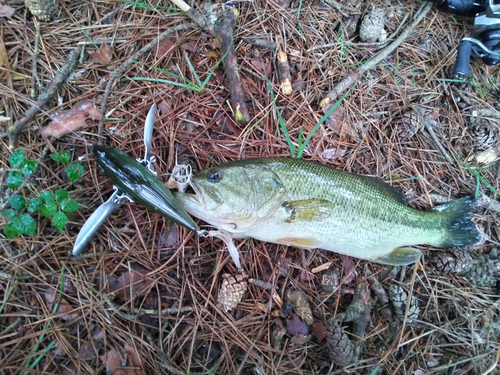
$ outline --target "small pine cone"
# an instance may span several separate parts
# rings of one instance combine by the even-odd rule
[[[330,359],[336,364],[341,367],[347,366],[352,363],[353,359],[354,349],[353,345],[347,335],[339,325],[332,319],[327,322],[326,327],[326,345]]]
[[[379,8],[373,7],[363,18],[360,27],[359,35],[362,42],[376,42],[380,36],[384,27],[384,20],[385,14],[383,10]]]
[[[497,131],[496,127],[491,124],[489,120],[473,116],[468,118],[467,126],[470,133],[474,141],[474,145],[475,149],[479,151],[483,150],[487,150],[493,147],[497,140]]]
[[[401,286],[397,285],[392,285],[389,289],[389,296],[395,309],[396,314],[402,321],[405,316],[406,307],[408,300],[408,294],[405,289]],[[418,318],[419,312],[419,308],[417,299],[413,295],[410,301],[410,305],[406,321],[409,323]]]
[[[25,0],[25,4],[32,14],[40,20],[45,22],[53,20],[56,18],[58,11],[57,6],[56,8],[55,0]]]
[[[424,127],[425,123],[425,119],[423,115],[417,110],[412,109],[404,113],[397,123],[399,133],[400,137],[404,139],[408,139],[412,137]]]
[[[286,293],[286,299],[288,304],[292,305],[293,309],[300,318],[306,323],[310,325],[313,323],[313,318],[312,311],[309,305],[309,301],[303,292],[299,290],[288,289]]]
[[[323,273],[321,284],[322,287],[325,291],[330,293],[334,291],[339,287],[341,275],[341,272],[339,269],[337,269]]]
[[[482,254],[475,257],[475,263],[472,268],[464,277],[467,280],[471,283],[478,286],[485,287],[494,287],[497,283],[500,278],[500,262],[497,256],[497,252],[494,248],[489,254]]]
[[[222,274],[223,279],[222,284],[219,290],[217,301],[219,305],[224,311],[228,312],[235,308],[242,299],[247,289],[248,285],[247,278],[248,280],[248,275],[243,271],[234,276],[229,274]]]
[[[468,272],[472,269],[473,265],[473,260],[471,256],[467,251],[463,250],[454,250],[456,251],[436,252],[431,259],[431,264],[433,264],[436,270],[449,274],[463,274]]]

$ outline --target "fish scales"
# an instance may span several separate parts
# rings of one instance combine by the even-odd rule
[[[317,164],[297,159],[262,159],[278,175],[287,192],[287,199],[294,201],[309,199],[318,199],[332,202],[331,214],[321,220],[307,222],[300,220],[284,223],[289,214],[285,208],[278,210],[262,228],[255,228],[251,236],[265,241],[276,242],[275,233],[283,232],[282,238],[299,238],[313,238],[318,242],[311,246],[302,247],[317,247],[362,258],[383,256],[390,249],[409,244],[437,242],[445,235],[441,218],[434,213],[417,211],[405,205],[378,185],[374,184],[374,179],[340,171]],[[385,189],[391,189],[388,184]]]

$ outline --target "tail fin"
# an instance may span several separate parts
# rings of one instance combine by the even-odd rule
[[[481,236],[478,230],[472,221],[473,212],[476,206],[476,201],[474,197],[470,196],[455,200],[445,204],[435,207],[432,211],[438,212],[444,216],[444,224],[448,233],[446,238],[438,247],[456,247],[472,245],[480,241]]]

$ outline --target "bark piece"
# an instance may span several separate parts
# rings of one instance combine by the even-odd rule
[[[292,92],[292,87],[290,71],[287,54],[283,50],[279,49],[277,56],[277,68],[280,80],[280,86],[281,90],[284,95],[290,95]]]
[[[224,68],[228,83],[228,88],[230,95],[230,101],[236,122],[242,124],[248,123],[250,119],[239,75],[239,69],[235,52],[233,45],[233,34],[236,23],[238,12],[236,9],[230,9],[223,14],[217,21],[215,27],[215,31],[220,43],[222,54],[224,57]]]

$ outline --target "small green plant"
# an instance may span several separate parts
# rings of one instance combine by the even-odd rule
[[[47,217],[52,219],[52,223],[61,233],[68,221],[67,214],[72,213],[81,208],[81,205],[73,199],[69,197],[69,192],[64,189],[57,189],[55,194],[50,191],[43,191],[40,196],[27,200],[23,195],[17,194],[12,195],[9,199],[11,208],[3,210],[2,216],[8,220],[3,230],[4,234],[9,238],[14,238],[23,234],[32,236],[36,235],[36,222],[32,215],[38,213],[42,217]],[[20,150],[13,153],[9,158],[9,163],[13,170],[9,172],[8,179],[8,184],[9,188],[14,189],[22,185],[24,177],[33,173],[37,165],[37,161],[30,160],[26,160],[24,150]],[[76,163],[72,163],[64,171],[72,183],[82,176],[84,172],[83,165]],[[49,155],[53,160],[66,165],[71,159],[71,154],[65,150]]]
[[[205,88],[215,71],[223,60],[225,55],[221,58],[211,70],[203,82],[202,82],[190,60],[186,53],[185,58],[191,72],[196,82],[194,82],[186,78],[180,76],[174,73],[154,66],[150,66],[139,62],[135,62],[136,64],[143,65],[158,71],[168,76],[174,77],[186,83],[184,83],[161,79],[155,78],[138,77],[124,78],[120,81],[144,81],[162,83],[169,84],[191,90],[198,93],[203,93]]]

